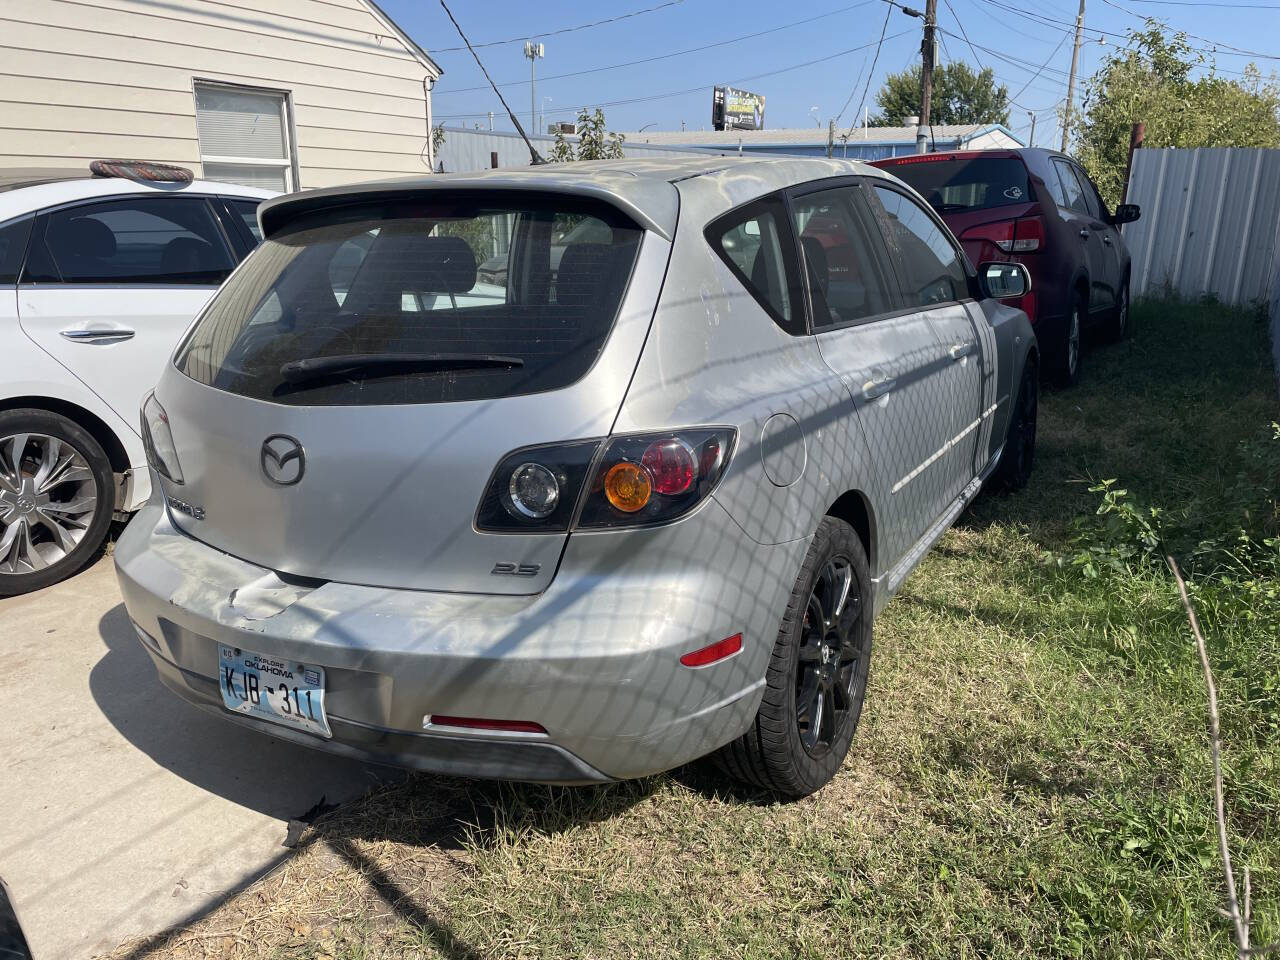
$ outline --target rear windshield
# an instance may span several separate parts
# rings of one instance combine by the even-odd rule
[[[574,198],[520,199],[490,193],[483,197],[464,196],[345,207],[302,220],[264,242],[220,290],[178,354],[178,369],[197,381],[238,395],[292,405],[346,405],[423,403],[496,398],[556,389],[580,379],[594,363],[615,320],[643,231],[608,205],[577,202]]]
[[[943,159],[887,165],[886,169],[913,187],[940,213],[944,213],[1027,203],[1031,201],[1027,172],[1022,160],[1012,157],[979,157]]]

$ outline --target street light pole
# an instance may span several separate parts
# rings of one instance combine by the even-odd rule
[[[1028,116],[1031,118],[1031,124],[1028,147],[1034,147],[1034,140],[1036,121],[1036,114],[1031,111],[1027,111]]]
[[[545,49],[544,44],[527,41],[524,47],[524,54],[531,62],[531,105],[530,124],[535,134],[537,130],[536,121],[536,60],[545,56]]]

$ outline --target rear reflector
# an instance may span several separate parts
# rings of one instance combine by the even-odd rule
[[[538,723],[526,721],[511,721],[440,715],[427,715],[424,719],[423,728],[429,727],[444,726],[506,732],[531,733],[544,734],[548,731]]]
[[[742,648],[742,634],[740,633],[686,654],[680,657],[680,662],[687,667],[702,667],[719,661],[738,653]]]

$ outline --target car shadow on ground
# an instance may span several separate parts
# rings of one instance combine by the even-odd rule
[[[359,796],[373,786],[399,775],[387,768],[376,767],[306,749],[232,724],[183,701],[162,685],[131,624],[123,604],[117,604],[99,620],[99,633],[107,651],[90,672],[90,689],[100,711],[124,738],[166,770],[202,789],[244,807],[284,821],[295,819],[322,803],[330,804]]]

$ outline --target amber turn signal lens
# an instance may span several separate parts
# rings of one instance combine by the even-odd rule
[[[649,473],[643,466],[630,462],[622,461],[610,468],[605,476],[604,491],[609,503],[618,510],[628,513],[633,513],[641,509],[649,502],[652,492],[652,481]]]

